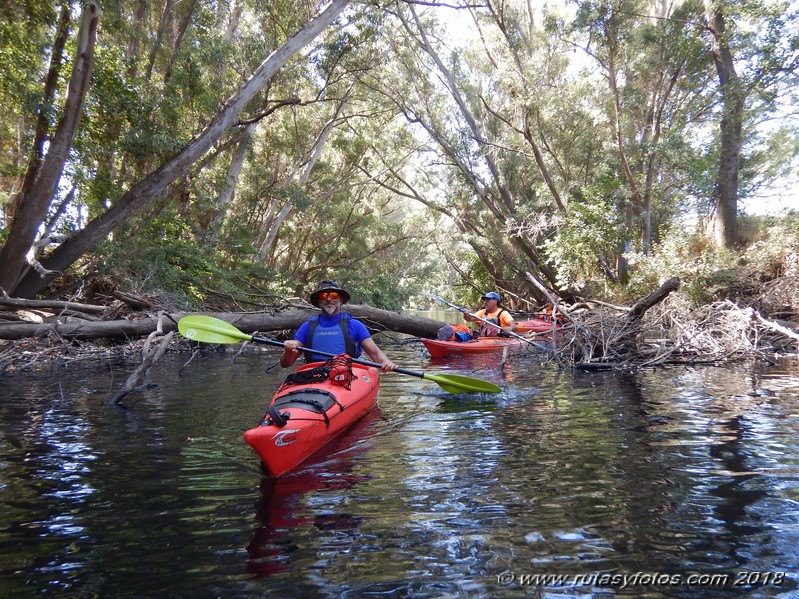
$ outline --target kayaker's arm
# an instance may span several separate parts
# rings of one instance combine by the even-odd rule
[[[464,311],[463,312],[463,316],[465,321],[470,322],[482,322],[480,317],[484,317],[484,311],[482,315],[480,313],[482,309],[477,309],[474,314]]]
[[[285,368],[292,366],[296,361],[302,352],[296,349],[303,346],[301,342],[295,339],[291,340],[288,340],[283,343],[284,351],[280,359],[280,365]]]
[[[384,353],[377,345],[371,337],[370,337],[360,342],[363,349],[371,359],[374,362],[380,363],[382,366],[381,370],[384,373],[398,369],[397,367]]]
[[[512,318],[511,318],[509,323],[506,323],[506,327],[502,327],[508,329],[512,332],[515,333],[517,329],[517,325],[516,321]]]

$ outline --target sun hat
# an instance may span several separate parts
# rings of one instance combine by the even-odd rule
[[[309,299],[310,303],[316,307],[320,307],[319,302],[319,295],[325,291],[337,291],[341,296],[341,303],[344,304],[348,302],[350,298],[349,293],[342,288],[340,286],[338,282],[334,280],[322,280],[317,289],[310,295]]]
[[[494,299],[498,301],[496,302],[500,302],[501,298],[499,294],[495,292],[489,292],[485,294],[484,294],[481,299]]]

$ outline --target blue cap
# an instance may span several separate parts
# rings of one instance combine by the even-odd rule
[[[489,292],[484,295],[483,295],[481,299],[494,299],[498,301],[499,303],[501,300],[500,296],[498,293],[494,292]]]

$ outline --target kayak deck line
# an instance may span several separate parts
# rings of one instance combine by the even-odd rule
[[[260,457],[266,469],[273,477],[277,478],[294,469],[340,435],[377,405],[380,380],[377,368],[353,363],[349,389],[341,380],[331,379],[313,382],[283,385],[275,392],[259,425],[244,432],[244,439]],[[305,373],[325,367],[326,362],[302,365],[295,373]]]

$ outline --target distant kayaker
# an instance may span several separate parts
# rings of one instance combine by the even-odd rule
[[[508,336],[508,331],[515,333],[517,324],[510,313],[501,305],[501,296],[497,293],[492,291],[485,294],[481,299],[483,304],[481,309],[472,314],[464,314],[464,320],[471,322],[481,322],[482,324],[479,333],[479,337],[496,336]],[[491,324],[486,323],[479,319],[488,320]]]
[[[309,298],[310,303],[321,310],[321,314],[312,316],[298,328],[293,339],[284,342],[284,350],[279,363],[285,368],[293,365],[301,353],[305,353],[308,361],[323,361],[326,357],[299,351],[297,347],[304,347],[335,354],[347,353],[353,358],[358,358],[363,349],[373,362],[380,363],[382,372],[397,370],[396,366],[375,343],[365,325],[347,313],[341,313],[341,306],[349,301],[351,295],[334,280],[323,280]]]

